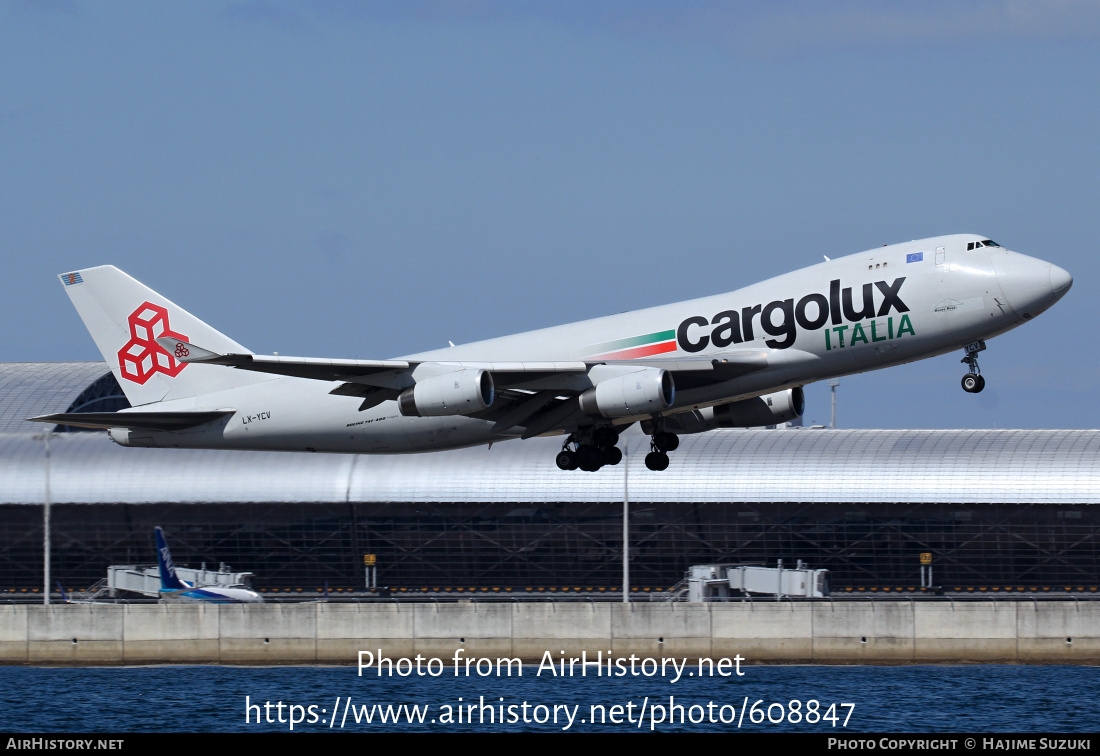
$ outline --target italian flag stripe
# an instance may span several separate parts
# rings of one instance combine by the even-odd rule
[[[634,359],[672,352],[676,351],[677,346],[675,340],[668,342],[637,347],[600,355],[598,359],[619,360],[629,360]]]
[[[675,330],[668,330],[635,337],[617,340],[600,344],[592,345],[590,349],[592,353],[602,354],[626,350],[630,348],[637,347],[675,340]]]

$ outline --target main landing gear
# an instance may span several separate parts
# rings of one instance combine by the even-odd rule
[[[623,453],[616,445],[620,435],[613,427],[601,426],[596,428],[571,434],[567,438],[556,458],[556,465],[563,470],[572,470],[579,469],[590,472],[595,472],[605,465],[617,465],[622,461]],[[570,449],[571,444],[574,448]]]
[[[675,451],[679,445],[679,440],[676,434],[662,430],[653,433],[651,437],[651,451],[646,455],[645,464],[648,469],[654,471],[664,471],[669,465],[668,452]]]
[[[555,460],[558,467],[563,470],[581,470],[593,472],[606,465],[617,465],[623,460],[623,453],[616,445],[619,439],[619,433],[613,428],[606,425],[569,434]],[[651,451],[646,455],[645,462],[647,469],[654,471],[664,471],[669,465],[668,453],[677,449],[679,445],[679,437],[675,434],[664,430],[654,431],[651,437]]]
[[[963,390],[969,393],[979,393],[985,388],[985,379],[980,373],[977,355],[980,351],[986,350],[986,346],[984,341],[977,341],[969,344],[965,348],[966,356],[960,361],[968,366],[969,371],[962,379],[961,383]]]

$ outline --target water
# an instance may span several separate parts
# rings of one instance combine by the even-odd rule
[[[667,677],[603,677],[555,676],[534,666],[524,667],[522,676],[455,677],[450,666],[439,676],[379,677],[369,670],[360,678],[354,666],[269,668],[198,666],[169,666],[134,668],[0,668],[0,731],[25,733],[140,732],[288,732],[293,712],[296,732],[348,731],[355,732],[615,731],[712,732],[717,731],[851,733],[1092,733],[1100,720],[1100,669],[1087,667],[1053,666],[907,666],[903,667],[745,666],[743,676],[715,677],[686,676],[696,668],[688,664],[678,682],[669,668]],[[423,722],[408,722],[409,706],[422,707]],[[401,722],[379,722],[382,712],[401,711]],[[255,706],[246,722],[246,701]]]

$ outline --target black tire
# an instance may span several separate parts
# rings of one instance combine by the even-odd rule
[[[984,389],[985,385],[985,380],[983,376],[978,375],[978,384],[973,393],[980,393]]]
[[[580,469],[587,471],[594,471],[599,469],[603,462],[603,455],[600,449],[592,445],[586,444],[580,446],[577,451],[577,458]]]
[[[614,428],[607,426],[601,426],[594,431],[593,438],[596,445],[602,447],[614,447],[619,439],[619,434]]]
[[[567,450],[562,450],[557,456],[555,461],[560,470],[576,470],[578,466],[577,460],[577,456],[574,452]]]
[[[648,453],[645,460],[646,467],[653,471],[661,471],[667,469],[669,462],[667,454],[658,451]]]
[[[617,446],[611,446],[604,449],[604,464],[613,466],[618,464],[622,461],[623,455],[622,451]]]
[[[978,393],[984,385],[984,382],[979,375],[968,373],[962,379],[961,383],[963,390],[969,393]]]
[[[664,452],[668,452],[675,451],[679,445],[679,439],[675,434],[668,432],[661,432],[653,435],[653,442],[659,451]]]

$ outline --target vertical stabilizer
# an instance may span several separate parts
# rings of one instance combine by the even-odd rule
[[[155,530],[155,536],[162,591],[176,591],[191,587],[182,582],[178,577],[161,527],[157,526]]]
[[[223,353],[250,353],[247,349],[113,266],[100,266],[62,274],[59,278],[77,311],[131,404],[137,406],[159,401],[192,397],[242,385],[253,384],[270,378],[218,366],[182,363],[154,340],[165,335],[203,345]]]

